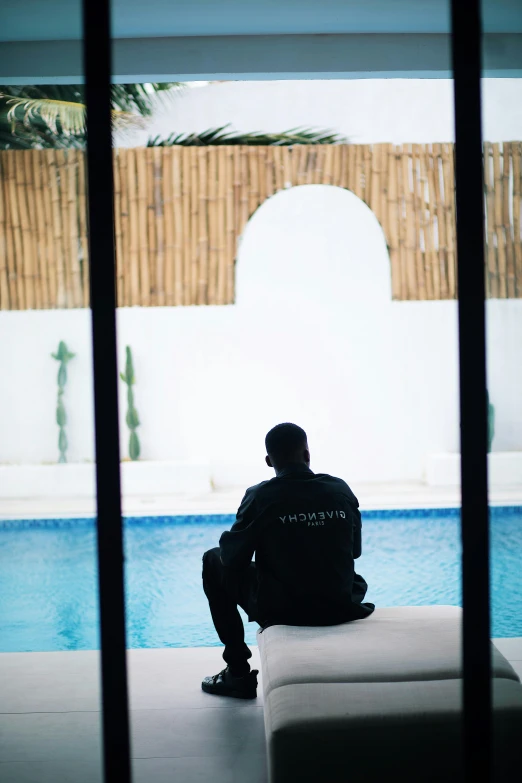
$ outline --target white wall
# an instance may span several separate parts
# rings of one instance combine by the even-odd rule
[[[57,375],[60,364],[50,356],[57,351],[60,340],[64,340],[69,350],[77,355],[67,365],[68,376],[64,399],[68,419],[67,430],[69,445],[68,457],[72,462],[92,459],[94,453],[92,367],[90,332],[90,310],[52,310],[48,311],[0,312],[0,365],[3,369],[3,377],[0,386],[1,413],[0,428],[0,463],[35,463],[56,462],[58,457],[58,429],[55,418],[57,395]]]
[[[239,252],[237,274],[237,305],[225,307],[126,308],[117,312],[121,362],[126,344],[133,346],[136,375],[135,399],[142,423],[139,430],[143,459],[192,459],[212,462],[218,474],[227,464],[241,481],[241,468],[259,465],[259,480],[269,476],[263,465],[263,437],[269,427],[282,420],[294,420],[308,430],[315,469],[339,472],[353,482],[422,479],[427,454],[458,449],[457,323],[455,302],[391,302],[388,256],[381,229],[372,212],[350,192],[324,186],[306,186],[285,191],[264,203],[247,226]],[[49,357],[62,338],[78,356],[68,365],[69,379],[65,395],[71,461],[93,459],[91,348],[88,310],[19,313],[0,312],[0,363],[5,373],[0,389],[1,433],[0,462],[44,462],[57,460],[57,428],[54,421],[57,363]],[[488,302],[488,350],[490,394],[497,409],[496,450],[522,448],[522,300]],[[125,400],[122,396],[122,451],[126,455]]]
[[[306,81],[226,82],[188,89],[160,106],[145,128],[116,134],[117,146],[144,146],[150,136],[166,137],[173,132],[193,132],[230,124],[231,128],[241,131],[282,131],[300,126],[329,128],[349,138],[352,143],[376,143],[381,142],[406,143],[452,142],[454,138],[453,81],[446,79],[374,79],[370,80],[320,80]],[[522,138],[522,79],[482,79],[484,138],[492,142]]]
[[[142,424],[139,430],[143,459],[212,461],[215,475],[252,476],[251,466],[259,465],[259,480],[269,475],[263,465],[263,437],[269,426],[289,418],[308,429],[316,469],[340,472],[353,482],[422,478],[428,454],[458,450],[457,306],[455,302],[391,302],[388,256],[381,230],[371,211],[352,194],[335,188],[307,186],[280,193],[261,206],[247,227],[240,246],[237,269],[237,305],[225,307],[127,308],[118,311],[119,353],[123,363],[126,343],[133,348],[137,382],[134,395]],[[216,84],[189,90],[156,116],[148,128],[119,138],[117,143],[141,144],[150,134],[200,130],[230,123],[239,130],[282,130],[302,125],[333,128],[357,143],[451,141],[453,137],[452,83],[444,80],[376,80],[372,81],[252,82]],[[68,413],[69,460],[78,461],[93,459],[93,420],[90,312],[84,311],[0,312],[0,462],[43,463],[57,460],[57,434],[55,419],[57,363],[49,357],[62,338],[78,356],[68,365],[69,379],[64,398]],[[488,383],[496,409],[495,450],[522,450],[522,301],[488,301]],[[487,80],[483,80],[485,137],[491,141],[522,139],[522,80]],[[121,408],[122,454],[128,454],[124,395]]]

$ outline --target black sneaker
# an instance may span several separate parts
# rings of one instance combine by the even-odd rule
[[[214,695],[225,696],[242,699],[253,699],[257,698],[257,678],[258,670],[252,670],[247,675],[236,677],[232,676],[228,667],[217,674],[206,678],[202,682],[202,690],[207,693]]]

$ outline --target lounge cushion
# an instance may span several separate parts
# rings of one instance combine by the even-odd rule
[[[416,681],[456,679],[462,676],[462,659],[461,636],[462,609],[452,606],[417,606],[409,607],[377,608],[370,617],[341,625],[319,628],[283,626],[271,626],[257,635],[261,654],[264,692],[266,697],[275,688],[300,683],[358,683]],[[505,658],[496,648],[492,646],[492,660],[493,676],[518,681],[518,676]]]
[[[284,686],[271,691],[265,703],[265,720],[268,749],[270,783],[381,783],[386,780],[404,783],[462,783],[461,734],[462,680],[432,680],[425,682],[314,683]],[[522,685],[510,679],[498,678],[493,681],[495,781],[506,783],[518,780],[522,764]]]

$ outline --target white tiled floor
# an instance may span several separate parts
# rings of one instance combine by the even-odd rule
[[[522,638],[518,637],[513,638],[497,639],[494,640],[496,646],[509,661],[522,681]]]
[[[508,660],[512,662],[522,662],[522,637],[515,637],[511,638],[494,639],[495,645]]]
[[[266,771],[262,696],[251,702],[222,699],[206,695],[200,689],[201,678],[222,668],[221,649],[217,648],[131,650],[128,655],[134,782],[141,783],[266,783]],[[92,651],[45,653],[0,653],[0,783],[102,783],[99,703],[99,653]],[[522,638],[494,640],[497,646],[522,677]],[[259,668],[258,649],[253,647],[253,666]]]
[[[124,513],[128,515],[165,515],[211,513],[231,514],[236,512],[246,487],[240,487],[235,489],[221,490],[199,495],[192,494],[167,496],[124,496],[122,500]],[[352,487],[359,499],[362,509],[454,507],[460,505],[460,487],[432,487],[418,483],[359,484]],[[0,519],[52,517],[70,517],[95,514],[95,498],[74,498],[0,498]],[[490,502],[494,505],[522,505],[522,484],[518,484],[490,489]]]
[[[128,654],[133,766],[135,783],[162,783],[175,780],[187,783],[266,783],[266,774],[262,696],[251,702],[221,699],[204,694],[200,688],[201,678],[223,667],[220,648],[183,649],[131,650]],[[6,783],[100,783],[102,779],[100,734],[99,657],[98,652],[0,653],[1,700],[0,705],[0,782]],[[258,650],[254,647],[253,665],[258,667]]]

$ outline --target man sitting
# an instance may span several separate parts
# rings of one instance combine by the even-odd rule
[[[361,518],[357,499],[344,481],[326,474],[312,473],[306,432],[295,424],[285,423],[275,426],[266,436],[266,464],[275,470],[276,476],[247,490],[239,508],[234,525],[220,537],[219,547],[207,551],[203,557],[203,586],[217,633],[225,648],[223,657],[228,666],[218,674],[204,679],[201,686],[206,693],[246,699],[257,698],[257,670],[250,671],[249,660],[251,653],[244,640],[244,629],[238,606],[247,613],[249,621],[257,621],[263,628],[277,624],[314,626],[333,625],[367,617],[375,610],[372,603],[362,603],[367,589],[366,581],[354,572],[354,558],[361,556]]]

